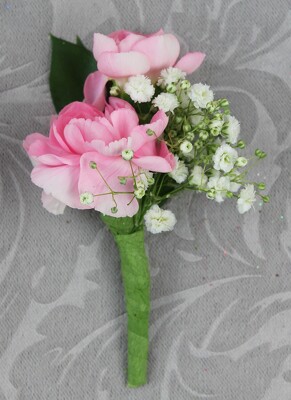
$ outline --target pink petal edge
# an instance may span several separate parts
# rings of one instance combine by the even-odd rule
[[[107,76],[98,71],[97,71],[88,75],[85,82],[84,87],[84,102],[93,105],[101,111],[103,111],[105,106],[105,87],[108,80]]]
[[[188,74],[194,73],[193,72],[197,69],[198,69],[203,62],[206,55],[204,53],[198,52],[191,52],[193,53],[188,53],[181,58],[176,64],[175,67],[180,69]]]

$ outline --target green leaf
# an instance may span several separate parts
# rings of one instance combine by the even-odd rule
[[[52,54],[50,75],[49,79],[51,95],[56,111],[58,112],[66,105],[74,101],[83,101],[83,88],[85,80],[90,73],[97,70],[96,61],[90,51],[86,49],[79,38],[77,38],[77,44],[69,42],[51,35]]]
[[[80,37],[77,35],[76,38],[76,44],[81,46],[85,48],[85,46],[82,41]]]

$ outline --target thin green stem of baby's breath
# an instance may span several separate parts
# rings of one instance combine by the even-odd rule
[[[131,160],[129,160],[129,162],[133,178],[135,187],[136,187],[136,176],[135,176]]]
[[[163,174],[161,180],[159,187],[156,194],[159,195],[160,192],[162,188],[164,180],[165,180],[165,176],[167,175]]]
[[[129,202],[128,204],[127,202],[127,206],[129,206],[131,204],[135,197],[134,192],[132,198]]]
[[[95,197],[96,197],[108,195],[112,195],[127,194],[134,194],[134,192],[128,191],[114,191],[110,192],[103,193],[97,194],[92,195]]]
[[[105,184],[109,189],[112,193],[113,192],[112,188],[110,186],[103,176],[99,170],[97,164],[96,166],[96,170],[99,175]]]

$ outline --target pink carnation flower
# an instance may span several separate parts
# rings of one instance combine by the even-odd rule
[[[190,52],[177,61],[180,51],[180,45],[176,37],[171,34],[165,34],[162,29],[155,33],[147,35],[145,35],[124,30],[113,32],[107,36],[100,33],[94,33],[93,53],[98,65],[98,71],[90,74],[87,79],[84,88],[85,102],[95,105],[101,110],[105,103],[104,91],[107,80],[113,78],[119,80],[135,75],[144,74],[152,78],[157,79],[161,70],[170,67],[176,67],[189,74],[195,71],[202,63],[206,54],[199,52]]]
[[[102,73],[110,77],[117,79],[134,75],[145,74],[149,75],[159,73],[162,69],[174,66],[181,69],[187,73],[191,73],[201,65],[205,55],[199,52],[193,53],[188,53],[177,62],[180,51],[180,46],[176,37],[171,34],[165,34],[162,29],[155,33],[148,35],[144,35],[124,30],[120,30],[112,33],[107,36],[100,33],[94,33],[94,39],[93,52],[98,65],[98,70]]]
[[[52,119],[49,137],[36,133],[27,136],[24,142],[24,147],[33,162],[34,167],[31,174],[31,181],[44,190],[42,198],[44,207],[56,214],[63,212],[65,205],[73,208],[84,209],[93,208],[105,214],[117,217],[133,216],[138,210],[138,201],[133,196],[134,188],[133,171],[136,175],[141,168],[155,172],[170,172],[174,167],[175,163],[174,156],[169,151],[165,142],[156,140],[163,132],[168,122],[168,118],[164,112],[160,111],[155,114],[149,124],[139,125],[138,115],[130,104],[118,98],[110,98],[103,115],[96,107],[80,102],[74,102],[65,107],[58,116]],[[85,192],[94,194],[94,201],[88,205],[81,204],[80,195]],[[123,150],[131,150],[134,155],[129,162],[122,157]],[[120,183],[120,177],[127,177],[125,185]],[[151,136],[146,133],[149,128],[156,133]]]

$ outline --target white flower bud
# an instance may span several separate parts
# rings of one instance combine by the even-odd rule
[[[97,169],[97,165],[96,162],[92,161],[90,161],[89,164],[90,168],[95,169]]]
[[[147,191],[148,187],[154,183],[153,173],[147,170],[141,169],[139,171],[139,175],[136,176],[136,188],[142,188]]]
[[[148,136],[152,136],[156,134],[155,133],[152,129],[147,129],[146,133],[147,133]]]
[[[141,189],[145,190],[145,184],[142,180],[138,180],[137,182],[136,180],[136,187],[137,189]]]
[[[127,150],[123,150],[122,153],[122,158],[127,161],[129,161],[133,158],[134,152],[130,149],[125,149]]]
[[[119,183],[123,185],[125,185],[127,181],[126,177],[119,177]]]
[[[180,149],[183,154],[187,154],[191,152],[193,148],[193,146],[191,142],[187,140],[186,140],[182,142],[180,146]]]
[[[214,189],[210,189],[206,194],[206,197],[211,200],[214,200],[215,199],[216,193]]]
[[[203,121],[204,117],[200,115],[191,115],[193,116],[189,116],[191,117],[189,118],[192,125],[195,126],[199,124],[199,123]]]
[[[175,93],[177,90],[177,86],[175,84],[171,83],[172,84],[167,85],[166,89],[168,93]]]
[[[208,132],[204,130],[202,130],[201,132],[200,130],[199,137],[201,140],[207,140],[209,136]]]
[[[145,191],[144,187],[138,187],[134,192],[134,194],[137,199],[142,199],[140,198],[144,197],[145,193]]]
[[[93,203],[94,199],[94,195],[92,193],[88,192],[85,192],[80,194],[80,203],[84,205],[89,205]]]
[[[118,96],[120,93],[120,89],[117,85],[113,85],[110,89],[110,95],[113,96]]]
[[[212,120],[209,125],[210,129],[212,135],[217,136],[221,133],[222,127],[224,123],[222,120],[219,120],[215,119],[217,120]]]
[[[241,167],[243,167],[247,165],[248,161],[245,157],[238,157],[236,161],[236,166]]]
[[[188,90],[191,86],[191,85],[190,81],[185,79],[185,80],[182,81],[180,85],[180,88],[183,90]]]

